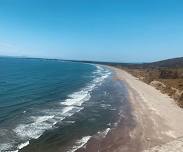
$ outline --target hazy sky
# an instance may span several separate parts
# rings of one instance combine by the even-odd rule
[[[93,60],[124,62],[138,62],[151,61],[175,57],[183,56],[183,0],[0,0],[0,55],[23,56],[57,58],[70,59]]]

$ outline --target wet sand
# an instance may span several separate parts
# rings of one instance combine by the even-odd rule
[[[110,67],[116,74],[116,81],[122,81],[125,85],[127,90],[128,100],[129,101],[123,109],[120,115],[120,119],[119,124],[111,129],[105,137],[98,135],[91,138],[85,146],[77,151],[78,152],[132,152],[141,152],[147,149],[151,148],[155,146],[164,144],[182,136],[183,136],[183,110],[177,106],[173,100],[168,96],[163,94],[159,91],[152,87],[139,80],[130,74],[118,68]]]

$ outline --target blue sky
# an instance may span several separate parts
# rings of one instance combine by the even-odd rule
[[[86,60],[110,61],[121,62],[146,62],[159,60],[163,59],[183,56],[183,0],[0,0],[0,55],[40,57],[69,59]]]

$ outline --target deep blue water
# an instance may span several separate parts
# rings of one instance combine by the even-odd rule
[[[117,114],[121,99],[124,96],[119,91],[120,84],[112,80],[112,73],[109,69],[105,67],[88,64],[68,62],[64,62],[59,60],[33,59],[7,58],[0,58],[0,151],[17,151],[21,149],[23,151],[71,151],[75,148],[79,147],[93,135],[100,131],[104,130],[109,127],[109,124],[116,121],[118,113]]]

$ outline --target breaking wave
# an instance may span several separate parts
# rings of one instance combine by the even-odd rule
[[[83,88],[69,95],[68,96],[66,100],[61,102],[60,103],[56,108],[47,109],[42,111],[40,115],[34,115],[30,116],[30,122],[28,123],[22,123],[17,126],[13,129],[13,131],[16,135],[17,136],[15,137],[20,139],[18,143],[14,141],[12,141],[8,143],[0,143],[0,151],[12,151],[16,152],[29,144],[29,140],[39,138],[45,131],[54,127],[57,123],[61,121],[67,117],[71,116],[75,113],[78,112],[84,108],[82,104],[90,99],[91,95],[91,93],[96,87],[100,86],[103,82],[111,73],[108,69],[104,68],[101,66],[96,65],[97,69],[93,72],[93,76],[95,78],[90,82]],[[85,136],[87,137],[84,137],[80,140],[78,140],[75,147],[74,146],[71,152],[83,146],[90,138],[90,136]]]

